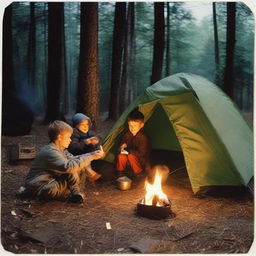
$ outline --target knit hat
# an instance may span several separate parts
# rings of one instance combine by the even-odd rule
[[[89,120],[90,125],[91,125],[91,121],[90,118],[82,113],[77,113],[72,117],[73,127],[75,127],[84,120]]]

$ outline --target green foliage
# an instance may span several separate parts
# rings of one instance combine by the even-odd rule
[[[170,59],[171,57],[170,64],[170,70],[172,75],[179,72],[191,72],[191,67],[194,67],[195,57],[197,53],[197,47],[195,43],[191,39],[191,35],[196,28],[195,26],[194,19],[191,14],[188,10],[184,9],[184,3],[180,2],[170,3],[170,29],[169,27],[170,35]]]
[[[46,3],[36,3],[35,5],[36,27],[36,86],[36,103],[35,107],[37,111],[37,113],[41,113],[44,111],[46,102],[46,91],[47,75],[46,77],[47,69],[47,65],[48,57],[47,50],[48,52],[47,44],[45,43],[48,39],[48,34],[47,30],[48,28],[47,19],[48,11],[48,7]]]
[[[154,17],[154,9],[153,3],[141,2],[136,2],[135,13],[135,54],[136,58],[135,63],[135,76],[137,83],[137,94],[139,95],[144,89],[150,85],[150,78],[152,69],[153,47],[153,39]]]
[[[70,2],[66,2],[64,6],[65,24],[65,35],[66,57],[67,79],[65,106],[66,105],[66,113],[72,113],[76,107],[77,90],[78,74],[79,57],[80,35],[80,5],[78,2],[74,3]]]
[[[13,35],[14,67],[14,71],[15,83],[17,86],[17,83],[24,80],[25,79],[24,68],[24,63],[26,63],[27,51],[28,40],[29,18],[29,3],[25,3],[15,2],[12,4],[13,8],[13,16],[12,23],[13,29],[12,33]]]
[[[108,101],[110,97],[111,72],[112,47],[113,26],[114,24],[114,7],[115,9],[114,3],[110,2],[100,2],[99,5],[99,54],[100,72],[100,76],[101,100],[100,98],[101,105],[100,110],[104,113],[108,108]]]
[[[249,8],[243,3],[239,3],[235,6],[237,6],[236,19],[237,24],[236,25],[236,36],[235,59],[234,67],[235,73],[235,87],[236,91],[235,95],[235,99],[240,108],[249,111],[252,109],[253,99],[253,76],[254,52],[254,31],[255,27],[253,14]]]
[[[190,39],[193,41],[190,43],[194,46],[195,52],[193,57],[194,59],[193,65],[189,65],[189,68],[192,70],[189,72],[194,73],[202,76],[212,81],[214,81],[215,75],[215,71],[214,46],[214,38],[212,21],[211,17],[205,17],[194,29],[194,36]]]
[[[201,75],[214,82],[215,76],[214,41],[212,14],[198,22],[183,2],[170,2],[170,68],[171,74],[179,72],[189,72]],[[254,38],[254,31],[255,27],[253,13],[244,3],[237,2],[236,42],[234,67],[235,71],[235,84],[236,100],[240,107],[248,110],[252,109]],[[134,85],[137,97],[149,85],[152,68],[154,19],[154,6],[152,2],[135,2],[135,58],[133,67],[135,80]],[[65,2],[65,33],[67,76],[67,84],[65,94],[66,113],[71,113],[75,110],[76,102],[76,94],[79,58],[80,32],[80,2]],[[101,112],[107,111],[110,95],[113,25],[115,2],[99,2],[99,52],[101,99]],[[13,34],[14,56],[14,74],[17,92],[26,85],[26,66],[30,16],[30,2],[13,2]],[[47,9],[47,2],[36,2],[35,6],[36,26],[36,97],[36,114],[44,113],[46,101],[47,63],[47,42],[48,38]],[[225,66],[226,48],[226,2],[216,2],[219,43],[220,55],[220,76],[222,79]]]

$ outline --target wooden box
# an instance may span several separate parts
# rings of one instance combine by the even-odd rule
[[[19,160],[34,159],[36,155],[36,151],[35,146],[24,146],[20,144],[15,144],[10,146],[10,160],[13,161]]]

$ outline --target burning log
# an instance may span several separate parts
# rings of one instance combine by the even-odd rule
[[[156,170],[156,174],[155,175],[153,184],[150,184],[147,180],[145,183],[146,190],[146,194],[144,198],[137,205],[136,209],[136,213],[141,216],[150,218],[159,219],[170,217],[174,217],[175,215],[171,210],[171,203],[167,196],[162,190],[162,179],[161,170]]]
[[[159,196],[158,195],[154,195],[153,197],[152,204],[153,206],[157,206],[157,204],[159,201]]]
[[[154,219],[163,219],[168,218],[175,217],[175,215],[171,210],[171,209],[170,205],[166,206],[160,206],[162,207],[150,205],[146,205],[138,203],[136,209],[136,214],[138,214],[140,216],[149,218]]]

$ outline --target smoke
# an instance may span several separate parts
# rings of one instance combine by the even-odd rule
[[[35,114],[37,113],[36,102],[36,95],[35,84],[30,83],[28,78],[25,75],[27,72],[23,70],[23,72],[21,71],[17,78],[15,82],[15,88],[14,97],[18,99],[20,103],[25,105],[31,112],[31,113]],[[20,80],[19,78],[20,76]]]

